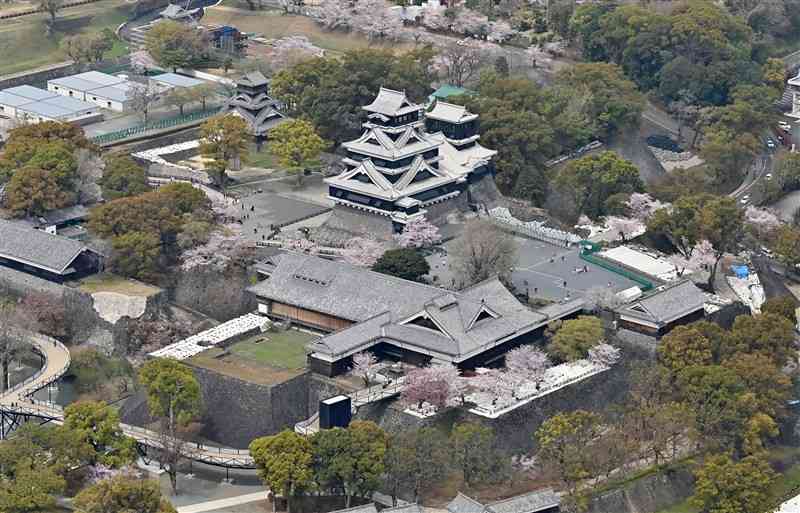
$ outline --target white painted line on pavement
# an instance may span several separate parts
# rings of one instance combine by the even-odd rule
[[[259,501],[267,499],[267,490],[239,496],[193,504],[176,508],[178,513],[204,513],[235,506]]]

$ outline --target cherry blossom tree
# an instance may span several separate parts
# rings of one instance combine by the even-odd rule
[[[510,374],[511,379],[519,384],[527,382],[539,383],[544,377],[547,369],[551,364],[547,355],[539,349],[530,345],[526,345],[514,349],[507,353],[506,358],[506,373]]]
[[[628,199],[627,206],[632,217],[642,222],[646,222],[649,217],[656,211],[662,208],[668,207],[669,205],[653,198],[648,193],[632,193]]]
[[[407,374],[404,389],[401,398],[405,404],[421,409],[426,402],[438,409],[448,405],[458,391],[459,371],[454,365],[433,365],[425,368],[414,369]]]
[[[626,302],[611,288],[603,286],[604,287],[595,287],[591,288],[586,292],[587,308],[592,311],[605,310],[612,310],[623,305]]]
[[[745,221],[750,228],[759,236],[765,236],[781,226],[781,221],[771,210],[750,205],[745,211]]]
[[[668,259],[676,268],[677,275],[682,276],[687,269],[694,271],[699,271],[713,266],[716,261],[716,255],[713,246],[709,241],[704,239],[696,244],[689,258],[685,258],[682,254],[678,253],[669,256]]]
[[[618,236],[622,241],[624,243],[631,238],[644,233],[645,227],[643,223],[636,219],[614,216],[608,216],[606,219],[606,225],[615,241]]]
[[[289,250],[294,251],[308,253],[317,253],[319,250],[319,246],[313,241],[303,238],[298,239],[292,239],[284,241],[284,247]]]
[[[353,365],[352,370],[355,375],[359,377],[364,381],[365,387],[369,387],[370,383],[374,378],[379,368],[378,365],[378,359],[370,352],[360,352],[352,356]]]
[[[401,248],[427,248],[435,245],[441,242],[441,236],[437,227],[431,223],[424,216],[414,219],[406,224],[402,232],[394,237]]]
[[[516,398],[516,391],[519,384],[511,373],[505,372],[499,369],[487,369],[477,369],[481,373],[473,379],[473,383],[477,389],[492,396],[493,398],[493,404],[504,404]]]
[[[342,255],[346,262],[359,267],[372,267],[384,253],[386,248],[383,244],[373,239],[362,237],[357,237],[349,240],[345,245]]]
[[[615,364],[621,358],[621,353],[619,349],[607,343],[600,343],[589,349],[588,356],[589,361],[596,364],[609,367]]]

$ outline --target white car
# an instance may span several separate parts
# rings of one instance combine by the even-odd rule
[[[773,176],[772,173],[767,173],[765,176],[766,180],[771,180]]]
[[[740,203],[743,205],[747,205],[749,201],[749,197],[750,196],[746,195],[741,198]]]
[[[791,132],[791,126],[788,122],[782,121],[781,120],[778,124],[779,128],[788,133],[789,132]]]

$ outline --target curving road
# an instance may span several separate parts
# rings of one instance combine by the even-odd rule
[[[57,423],[63,422],[64,412],[62,406],[34,399],[32,395],[61,378],[68,370],[70,363],[70,352],[61,342],[43,335],[27,333],[26,337],[33,346],[35,352],[44,358],[44,366],[31,377],[0,394],[0,411],[6,415],[17,415],[47,419]],[[256,467],[249,451],[197,444],[187,443],[183,452],[188,459],[220,467],[251,469]],[[126,424],[120,424],[124,433],[134,439],[142,446],[158,449],[162,447],[161,437],[157,432]]]

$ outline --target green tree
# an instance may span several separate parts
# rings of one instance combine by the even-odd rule
[[[786,225],[779,227],[776,233],[775,240],[772,247],[776,254],[777,258],[787,265],[794,266],[800,264],[800,229]]]
[[[272,80],[271,89],[276,97],[287,103],[292,114],[309,120],[316,128],[323,139],[331,140],[337,143],[357,136],[360,132],[363,115],[362,106],[370,103],[381,86],[390,83],[394,89],[405,91],[412,101],[423,101],[430,91],[432,60],[435,53],[432,48],[426,46],[404,53],[396,53],[386,50],[368,49],[346,52],[342,58],[332,57],[322,57],[306,60],[277,73]]]
[[[705,513],[760,513],[769,501],[768,491],[776,476],[764,454],[749,456],[735,463],[729,454],[718,454],[707,457],[703,465],[695,472],[696,480],[694,493],[690,502]]]
[[[398,277],[408,280],[422,282],[430,270],[430,266],[420,251],[413,248],[399,248],[386,251],[376,262],[373,266],[372,270],[380,273]]]
[[[704,130],[704,137],[700,153],[707,164],[714,183],[718,185],[734,182],[743,178],[751,161],[761,151],[761,144],[754,134],[747,132],[737,132],[721,124],[716,124]]]
[[[535,438],[538,444],[538,457],[544,464],[553,467],[562,482],[566,485],[573,500],[578,500],[578,489],[581,481],[591,477],[591,452],[586,449],[599,434],[600,424],[600,418],[596,414],[582,410],[576,410],[572,412],[558,414],[544,421],[535,434]]]
[[[671,370],[674,375],[678,373],[683,369],[695,365],[709,365],[713,363],[714,356],[718,351],[710,340],[703,335],[700,330],[691,325],[676,327],[663,337],[657,349],[660,363]]]
[[[53,141],[49,142],[44,142],[36,147],[32,156],[25,164],[29,166],[44,170],[50,173],[57,182],[62,190],[67,191],[75,190],[74,182],[76,175],[78,164],[74,154],[74,148],[69,147],[67,143],[59,141]]]
[[[74,504],[78,513],[128,513],[132,512],[141,513],[176,513],[175,509],[166,498],[163,498],[157,481],[148,479],[140,479],[124,475],[119,475],[93,484],[84,489],[75,497]]]
[[[493,428],[473,423],[462,423],[455,425],[450,435],[450,445],[454,466],[462,473],[465,484],[470,487],[482,482],[496,482],[500,480],[499,455],[495,449],[495,434]]]
[[[413,490],[413,502],[420,503],[423,495],[446,476],[449,468],[450,458],[447,441],[443,434],[435,428],[425,427],[418,430],[410,430],[401,432],[391,437],[385,457],[386,477],[386,483],[395,503],[400,491],[407,488]]]
[[[304,437],[289,430],[285,430],[275,435],[258,438],[251,442],[249,449],[257,468],[258,474],[268,488],[282,494],[287,502],[287,513],[291,513],[291,498],[310,484],[312,480],[312,449],[310,441]]]
[[[176,71],[178,67],[190,66],[199,62],[207,52],[208,45],[199,31],[190,25],[172,21],[163,21],[147,31],[145,43],[148,52],[158,64]]]
[[[631,163],[610,150],[597,154],[591,154],[569,162],[558,174],[555,181],[556,186],[571,197],[575,206],[576,219],[580,214],[585,214],[594,219],[606,214],[606,202],[609,197],[622,193],[642,192],[644,188],[639,176],[638,169]]]
[[[708,284],[710,289],[714,291],[714,283],[719,262],[725,253],[736,253],[744,232],[743,211],[738,207],[736,199],[731,197],[720,197],[709,201],[703,207],[700,213],[700,233],[702,237],[710,242],[714,249],[715,261],[711,268]]]
[[[136,458],[136,449],[134,440],[124,435],[120,426],[119,413],[102,402],[85,401],[71,404],[65,409],[64,428],[79,433],[82,438],[94,448],[97,459],[91,463],[101,462],[106,465],[117,467],[132,463]]]
[[[57,474],[52,467],[47,466],[29,459],[24,459],[16,463],[13,479],[4,478],[0,480],[0,511],[11,513],[21,513],[45,511],[55,506],[55,495],[63,492],[66,487],[65,479]]]
[[[786,414],[786,405],[791,395],[792,380],[780,370],[770,358],[761,354],[753,354],[739,353],[723,363],[725,367],[735,372],[739,379],[754,396],[754,406],[756,410],[769,416],[774,419],[784,418]]]
[[[158,236],[154,234],[145,232],[131,232],[112,238],[113,256],[110,264],[114,271],[124,276],[146,279],[152,279],[159,267],[159,257],[161,253],[161,244]]]
[[[788,294],[767,299],[762,305],[761,310],[764,313],[768,313],[777,315],[783,317],[788,320],[793,324],[797,324],[796,310],[797,304],[794,298]]]
[[[665,236],[685,259],[690,259],[695,247],[701,239],[700,227],[701,221],[700,213],[703,206],[712,198],[706,195],[693,195],[679,197],[673,204],[671,209],[662,208],[653,213],[647,223],[647,230],[654,234]]]
[[[352,454],[354,462],[350,488],[353,494],[369,498],[379,487],[385,471],[384,460],[388,442],[388,436],[381,428],[371,421],[354,421],[347,427],[353,442],[353,450]]]
[[[726,344],[723,348],[724,357],[728,358],[736,354],[760,354],[771,360],[779,368],[786,364],[794,353],[794,325],[785,318],[771,313],[764,313],[753,317],[744,315],[738,316],[735,320]]]
[[[200,386],[191,369],[186,365],[171,359],[154,359],[146,362],[139,370],[139,381],[145,391],[151,416],[160,420],[160,441],[163,446],[161,462],[169,476],[173,492],[177,494],[177,465],[182,455],[183,446],[180,442],[182,431],[201,413],[201,401]]]
[[[644,107],[644,98],[637,88],[635,84],[626,78],[621,68],[615,64],[599,63],[581,63],[565,69],[558,72],[557,81],[564,86],[582,93],[587,94],[588,101],[585,107],[589,118],[595,123],[598,137],[606,138],[629,126],[637,126],[640,115]]]
[[[747,391],[738,375],[733,370],[717,365],[699,365],[683,369],[678,376],[677,389],[680,397],[692,410],[696,430],[703,444],[710,448],[734,448],[740,439],[744,425],[752,413],[753,408],[751,397],[747,397]]]
[[[313,125],[307,121],[301,120],[291,120],[282,123],[270,131],[269,150],[278,157],[280,164],[295,173],[298,180],[298,184],[302,183],[302,176],[308,167],[317,164],[320,154],[328,147],[328,143],[318,135]]]
[[[246,161],[248,152],[248,144],[251,138],[247,122],[239,116],[228,114],[211,118],[201,126],[200,133],[202,139],[200,147],[200,151],[203,156],[211,161],[208,167],[215,182],[224,188],[226,180],[226,171],[230,165],[235,171],[240,168],[241,162]]]
[[[586,315],[565,321],[555,333],[547,347],[547,352],[557,360],[565,362],[586,358],[588,354],[589,349],[602,342],[605,334],[603,324],[600,318]]]
[[[33,167],[25,167],[14,173],[7,186],[5,202],[8,209],[17,217],[40,216],[48,211],[70,205],[74,199],[71,195],[61,190],[55,177],[47,171]]]
[[[140,166],[131,158],[127,156],[118,156],[106,160],[106,163],[103,175],[99,182],[102,188],[103,196],[106,200],[112,200],[124,197],[139,195],[150,190],[145,169]]]

